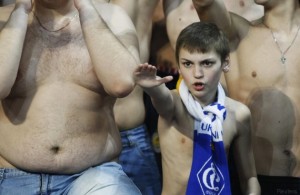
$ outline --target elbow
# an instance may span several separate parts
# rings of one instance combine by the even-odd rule
[[[118,98],[122,98],[125,97],[130,94],[133,90],[135,86],[135,83],[133,82],[129,82],[125,83],[123,82],[121,83],[114,83],[111,87],[111,88],[106,90],[106,91],[110,96]]]

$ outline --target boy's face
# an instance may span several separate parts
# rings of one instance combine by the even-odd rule
[[[220,78],[222,71],[222,69],[228,66],[228,58],[222,65],[220,57],[215,51],[211,51],[207,53],[200,53],[196,51],[190,53],[186,48],[181,48],[179,55],[179,72],[184,80],[188,88],[191,93],[202,105],[206,105],[210,103],[215,99],[217,88]]]

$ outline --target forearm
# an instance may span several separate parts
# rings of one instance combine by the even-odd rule
[[[255,163],[252,146],[252,139],[251,132],[252,134],[251,125],[251,114],[249,108],[244,105],[239,108],[240,112],[238,114],[238,120],[241,121],[238,125],[239,127],[239,135],[236,140],[235,151],[235,158],[237,169],[239,172],[240,183],[243,190],[243,194],[247,194],[258,195],[260,194],[260,186],[257,179],[257,175]]]
[[[195,8],[197,11],[201,11],[210,6],[214,3],[215,3],[215,0],[192,0]]]
[[[247,193],[245,194],[250,195],[260,195],[261,193],[259,182],[258,183],[257,177],[252,177],[248,179],[247,186],[247,191],[246,189]]]
[[[101,14],[97,12],[92,3],[87,4],[79,10],[80,19],[83,32],[90,56],[98,78],[101,83],[108,94],[117,97],[123,97],[129,94],[134,89],[134,82],[132,74],[134,69],[139,62],[138,59],[138,52],[136,50],[138,41],[134,30],[125,32],[113,32],[105,21]],[[114,14],[116,13],[110,13],[110,22],[119,22],[121,26],[123,21],[115,21]],[[121,35],[126,40],[122,43],[119,38]],[[119,33],[119,37],[115,35]],[[134,56],[135,53],[137,56]]]
[[[150,88],[143,88],[143,89],[150,97],[153,105],[158,114],[163,116],[166,115],[171,115],[174,105],[173,97],[170,90],[167,88],[165,84],[163,84],[156,87]]]
[[[220,29],[226,29],[222,27],[227,25],[228,27],[230,20],[230,16],[223,1],[224,0],[193,0],[193,3],[199,17],[200,21],[212,22],[218,25]]]
[[[0,98],[2,99],[6,97],[10,92],[11,88],[15,81],[17,74],[22,53],[23,46],[28,24],[28,13],[25,8],[25,7],[20,5],[16,5],[8,20],[2,29],[0,33],[0,65],[1,69],[0,74]]]
[[[172,10],[177,8],[184,0],[163,0],[163,11],[166,18]]]
[[[247,22],[241,17],[237,15],[231,14],[227,9],[225,5],[224,0],[193,0],[194,5],[198,15],[200,21],[210,22],[216,24],[226,35],[229,40],[230,44],[232,48],[235,48],[239,42],[238,41],[240,40],[241,34],[244,30],[245,29],[249,27],[249,22]]]

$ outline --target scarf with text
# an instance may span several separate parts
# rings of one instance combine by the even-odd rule
[[[188,183],[186,195],[198,195],[202,194],[207,195],[231,195],[230,182],[226,153],[223,141],[223,129],[222,124],[226,117],[226,109],[224,105],[226,95],[220,83],[218,86],[218,100],[202,108],[199,102],[195,100],[189,91],[183,80],[179,85],[179,93],[182,100],[188,111],[193,117],[195,121],[193,156],[192,166]]]

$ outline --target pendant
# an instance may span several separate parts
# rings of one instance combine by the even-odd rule
[[[282,55],[281,60],[282,64],[285,64],[285,62],[287,59],[283,56]]]

